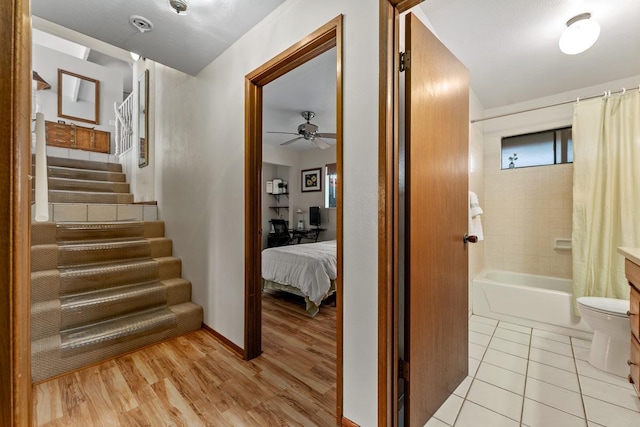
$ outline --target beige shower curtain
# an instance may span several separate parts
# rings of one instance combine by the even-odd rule
[[[618,247],[640,247],[640,92],[636,89],[622,94],[577,103],[574,110],[573,131],[574,158],[572,251],[573,257],[573,297],[594,296],[629,299],[629,289],[624,273],[624,257],[616,252]]]

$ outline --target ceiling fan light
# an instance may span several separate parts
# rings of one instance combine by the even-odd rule
[[[595,20],[591,19],[591,13],[586,13],[575,16],[567,22],[567,27],[562,34],[559,41],[559,47],[562,52],[569,55],[578,54],[587,50],[597,41],[600,33],[600,26]]]

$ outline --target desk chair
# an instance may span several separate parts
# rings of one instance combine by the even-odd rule
[[[286,221],[283,219],[270,219],[274,232],[269,234],[267,243],[269,247],[273,247],[287,245],[291,244],[291,238]]]

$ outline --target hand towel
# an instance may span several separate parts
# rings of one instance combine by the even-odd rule
[[[483,230],[480,215],[482,215],[483,211],[479,204],[478,197],[475,193],[470,191],[469,194],[469,219],[468,234],[477,236],[479,240],[484,240]]]

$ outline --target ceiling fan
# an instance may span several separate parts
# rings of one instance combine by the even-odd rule
[[[307,140],[315,144],[318,148],[323,149],[329,148],[331,146],[321,138],[325,138],[336,139],[336,133],[322,133],[318,132],[318,126],[309,122],[310,120],[315,117],[315,113],[311,111],[304,111],[300,114],[307,122],[299,125],[297,132],[265,132],[267,133],[297,135],[297,137],[279,144],[282,146],[288,145],[302,139]]]

